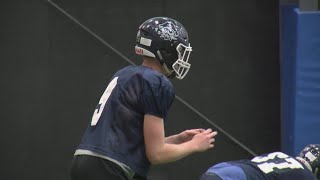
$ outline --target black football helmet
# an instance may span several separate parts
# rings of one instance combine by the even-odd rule
[[[309,163],[312,169],[312,172],[315,173],[318,179],[320,178],[320,144],[311,144],[307,146],[300,152],[299,157],[303,158],[303,159]]]
[[[155,17],[145,21],[145,22],[140,25],[137,35],[136,42],[135,50],[136,54],[150,57],[155,58],[162,64],[168,73],[168,77],[176,77],[179,79],[183,79],[188,72],[191,66],[188,62],[192,47],[190,46],[188,34],[185,28],[177,21],[173,19],[166,17]]]

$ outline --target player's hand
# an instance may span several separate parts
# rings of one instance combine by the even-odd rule
[[[179,143],[182,143],[192,140],[195,135],[201,133],[205,131],[205,129],[188,129],[190,130],[186,130],[182,132],[179,134],[178,135],[178,139]]]
[[[191,140],[194,145],[195,151],[198,152],[202,152],[214,147],[214,141],[215,141],[214,137],[217,135],[217,131],[212,131],[212,129],[208,129],[198,134],[194,135],[193,139]]]

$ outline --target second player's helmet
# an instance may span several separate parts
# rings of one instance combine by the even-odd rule
[[[158,59],[164,67],[168,73],[168,77],[176,77],[179,79],[183,79],[188,72],[191,66],[188,62],[192,47],[190,46],[188,34],[186,30],[181,23],[175,20],[167,17],[156,17],[149,19],[140,25],[137,35],[135,50],[136,54],[150,57]]]
[[[300,152],[299,157],[300,157],[307,161],[310,165],[314,174],[315,172],[319,179],[320,177],[320,144],[311,144],[307,146]]]

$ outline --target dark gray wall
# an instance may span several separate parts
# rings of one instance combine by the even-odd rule
[[[48,63],[48,45],[47,10],[45,5],[40,2],[22,2],[9,1],[1,1],[0,9],[1,25],[0,41],[1,45],[0,56],[0,68],[1,90],[0,96],[1,106],[1,123],[0,128],[1,146],[0,150],[1,162],[1,170],[0,179],[7,180],[24,179],[23,177],[30,179],[40,179],[45,173],[49,174],[52,168],[64,164],[57,164],[54,158],[56,148],[52,148],[55,142],[51,138],[56,130],[52,125],[55,124],[55,119],[50,119],[48,105],[49,107],[49,97],[51,89],[49,89],[48,72],[49,68]],[[61,171],[56,173],[62,173]]]
[[[106,1],[98,0],[92,1],[52,0],[123,54],[138,64],[142,62],[134,54],[133,49],[137,28],[145,19],[154,16],[170,16],[180,21],[188,30],[194,51],[191,58],[192,69],[184,81],[173,80],[173,83],[179,96],[256,153],[261,153],[280,149],[280,122],[278,22],[278,1],[255,1],[251,0],[235,1],[187,1],[144,0],[132,1],[128,0]],[[115,71],[130,64],[46,1],[7,1],[1,3],[1,50],[0,59],[2,116],[1,135],[1,152],[4,171],[0,174],[0,179],[68,179],[68,170],[73,153],[92,114],[94,108],[110,78]],[[248,158],[252,156],[222,133],[216,139],[216,148],[207,152],[191,156],[171,164],[153,167],[149,179],[195,179],[213,163],[240,158]],[[176,99],[168,118],[167,134],[177,133],[185,129],[201,127],[205,128],[214,127],[182,103]]]

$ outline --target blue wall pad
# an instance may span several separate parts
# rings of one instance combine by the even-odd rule
[[[282,150],[291,155],[297,155],[304,146],[311,143],[320,143],[320,11],[308,12],[301,11],[293,6],[285,6],[281,8],[281,60],[282,90],[281,94],[282,98]]]
[[[294,113],[292,113],[294,110],[294,98],[295,76],[295,66],[296,55],[295,51],[296,47],[296,15],[294,9],[298,6],[294,5],[286,5],[281,7],[280,16],[281,29],[280,33],[281,33],[280,39],[281,45],[281,59],[281,95],[282,106],[281,117],[281,135],[282,151],[287,152],[285,153],[293,154],[293,121],[292,121]]]

